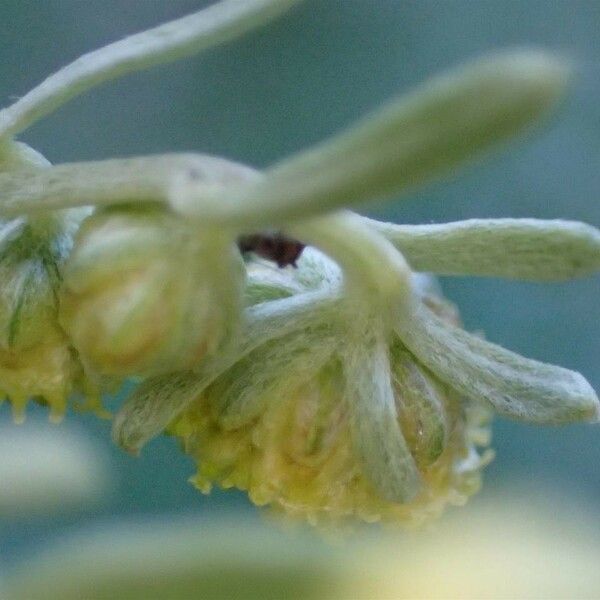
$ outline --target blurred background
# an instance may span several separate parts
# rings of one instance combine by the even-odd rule
[[[261,167],[317,141],[440,70],[494,49],[535,45],[555,50],[573,60],[577,71],[570,96],[549,122],[506,148],[465,171],[401,200],[365,208],[370,215],[401,223],[432,223],[477,217],[526,217],[575,219],[600,227],[600,2],[593,0],[306,0],[287,16],[230,44],[193,58],[133,75],[81,96],[21,136],[53,162],[97,159],[173,151],[198,151],[227,157]],[[0,519],[0,563],[10,566],[57,538],[85,527],[129,520],[203,515],[208,518],[226,511],[254,515],[255,510],[241,493],[216,491],[203,497],[185,481],[195,469],[170,438],[162,438],[149,445],[138,459],[129,457],[111,445],[109,422],[70,412],[59,429],[46,423],[46,411],[31,406],[21,435],[49,430],[85,447],[107,493],[92,493],[74,509]],[[484,331],[487,338],[524,355],[579,371],[600,391],[600,277],[563,284],[529,284],[486,279],[444,279],[445,293],[459,305],[467,328]],[[183,15],[210,3],[196,0],[33,0],[3,0],[0,6],[0,104],[5,105],[78,55],[137,31]],[[600,523],[600,430],[589,426],[531,427],[497,419],[494,428],[495,461],[486,470],[483,492],[464,511],[474,510],[501,491],[528,489],[539,498],[565,497],[576,513],[582,507]],[[7,437],[13,429],[8,406],[0,408],[0,434]]]

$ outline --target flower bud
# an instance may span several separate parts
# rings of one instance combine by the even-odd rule
[[[217,378],[171,426],[170,431],[181,438],[185,450],[198,461],[198,472],[192,481],[201,491],[208,492],[214,482],[224,488],[236,487],[247,491],[253,502],[314,523],[339,522],[350,518],[413,525],[439,513],[446,504],[461,504],[478,489],[481,467],[491,459],[491,450],[479,455],[476,447],[489,445],[488,410],[465,401],[423,367],[398,340],[383,342],[381,362],[364,337],[365,361],[361,365],[347,359],[361,345],[327,321],[263,344]],[[319,254],[311,250],[301,259],[298,271],[289,270],[296,285],[303,281],[311,288],[332,284],[336,278],[329,260],[322,259],[321,278],[317,277]],[[418,294],[428,294],[427,303],[433,302],[423,280],[414,283]],[[453,319],[455,312],[448,307],[439,312]],[[388,391],[392,402],[385,410],[383,400]],[[384,365],[377,373],[367,370],[374,364]],[[446,304],[438,297],[438,306]],[[249,268],[250,278],[256,269]]]
[[[191,227],[176,217],[160,210],[120,208],[96,213],[85,221],[77,236],[74,249],[66,268],[61,304],[61,321],[86,365],[99,374],[120,377],[153,374],[194,367],[207,355],[213,353],[234,330],[238,320],[243,274],[241,259],[234,245],[219,233]]]
[[[79,221],[78,211],[40,220],[20,218],[0,223],[0,391],[11,401],[16,421],[23,421],[26,402],[33,397],[50,405],[52,420],[58,420],[64,412],[69,394],[82,380],[82,370],[58,321],[57,293],[60,282],[60,268],[71,247],[72,231]]]

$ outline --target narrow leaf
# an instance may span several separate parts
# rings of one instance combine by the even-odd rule
[[[557,424],[581,421],[597,421],[600,414],[600,406],[596,394],[584,377],[576,372],[525,358],[446,323],[419,302],[410,316],[398,322],[397,329],[400,338],[413,354],[439,378],[460,393],[476,401],[491,404],[501,415],[527,422]]]
[[[563,93],[568,77],[568,67],[553,55],[537,50],[521,50],[492,55],[431,80],[410,94],[398,98],[341,133],[316,146],[284,160],[266,171],[264,179],[242,189],[217,207],[222,215],[215,213],[211,218],[248,225],[263,224],[267,217],[274,224],[314,213],[399,194],[445,174],[454,174],[458,168],[494,145],[515,135],[545,114]],[[188,197],[187,204],[193,212],[193,203]]]
[[[472,275],[501,277],[539,281],[560,281],[588,275],[600,270],[600,230],[582,223],[561,220],[509,219],[473,219],[438,225],[398,225],[368,220],[370,225],[395,245],[404,255],[413,269],[445,275]]]

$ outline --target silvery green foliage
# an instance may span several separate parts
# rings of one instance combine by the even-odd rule
[[[397,98],[342,133],[261,171],[225,159],[197,154],[172,154],[51,166],[34,151],[14,141],[14,136],[73,97],[111,78],[197,52],[230,39],[286,11],[295,0],[222,0],[202,11],[123,40],[86,55],[62,69],[0,113],[0,272],[4,282],[0,319],[6,344],[14,344],[16,332],[34,344],[51,320],[62,349],[73,360],[62,395],[45,394],[45,401],[64,409],[64,396],[72,390],[90,394],[112,377],[143,380],[116,415],[113,432],[116,442],[133,453],[188,412],[205,392],[217,397],[218,424],[227,430],[245,427],[271,409],[267,399],[282,379],[314,376],[333,356],[339,365],[354,452],[373,487],[385,502],[410,503],[423,489],[423,474],[449,445],[451,411],[443,398],[461,395],[468,406],[490,407],[504,415],[534,424],[599,420],[598,397],[580,374],[526,359],[461,329],[452,309],[414,271],[552,281],[590,275],[600,268],[600,232],[591,226],[565,221],[498,219],[418,226],[379,223],[350,212],[346,208],[377,198],[393,196],[451,172],[545,116],[565,90],[570,70],[563,60],[540,50],[506,51],[480,59],[431,80],[405,97]],[[282,270],[253,259],[243,267],[236,243],[238,236],[275,228],[320,250],[307,250],[298,270]],[[0,384],[15,406],[40,393],[30,386],[38,363],[12,347],[29,372],[22,376],[0,370]],[[418,437],[405,430],[408,423],[418,423]]]

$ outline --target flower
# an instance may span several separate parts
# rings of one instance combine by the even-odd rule
[[[225,488],[236,487],[246,491],[257,505],[268,505],[293,517],[303,517],[314,523],[337,522],[356,517],[368,521],[384,520],[413,526],[440,512],[446,504],[461,504],[479,488],[480,470],[491,458],[491,451],[478,452],[477,447],[489,445],[489,411],[463,399],[420,364],[399,339],[389,340],[382,353],[390,368],[374,374],[367,364],[349,365],[348,346],[353,342],[342,322],[322,321],[308,329],[301,329],[273,342],[263,343],[215,380],[174,423],[169,431],[181,438],[185,449],[198,461],[198,473],[192,481],[202,492],[210,491],[213,481]],[[326,286],[330,289],[341,283],[341,273],[334,263],[312,248],[299,261],[298,270],[276,271],[288,277],[287,289],[303,286],[305,292]],[[457,319],[453,308],[427,288],[427,278],[416,277],[421,301],[434,307],[447,320]],[[378,426],[372,414],[361,414],[363,397],[366,403],[375,408],[383,391],[394,395],[382,432],[370,429]],[[263,286],[274,281],[263,261],[249,265],[249,288]],[[364,448],[373,434],[389,437],[391,464],[382,464],[378,448]],[[357,385],[355,368],[364,369],[364,379]],[[405,473],[397,472],[406,464]],[[273,285],[285,291],[279,282]]]

